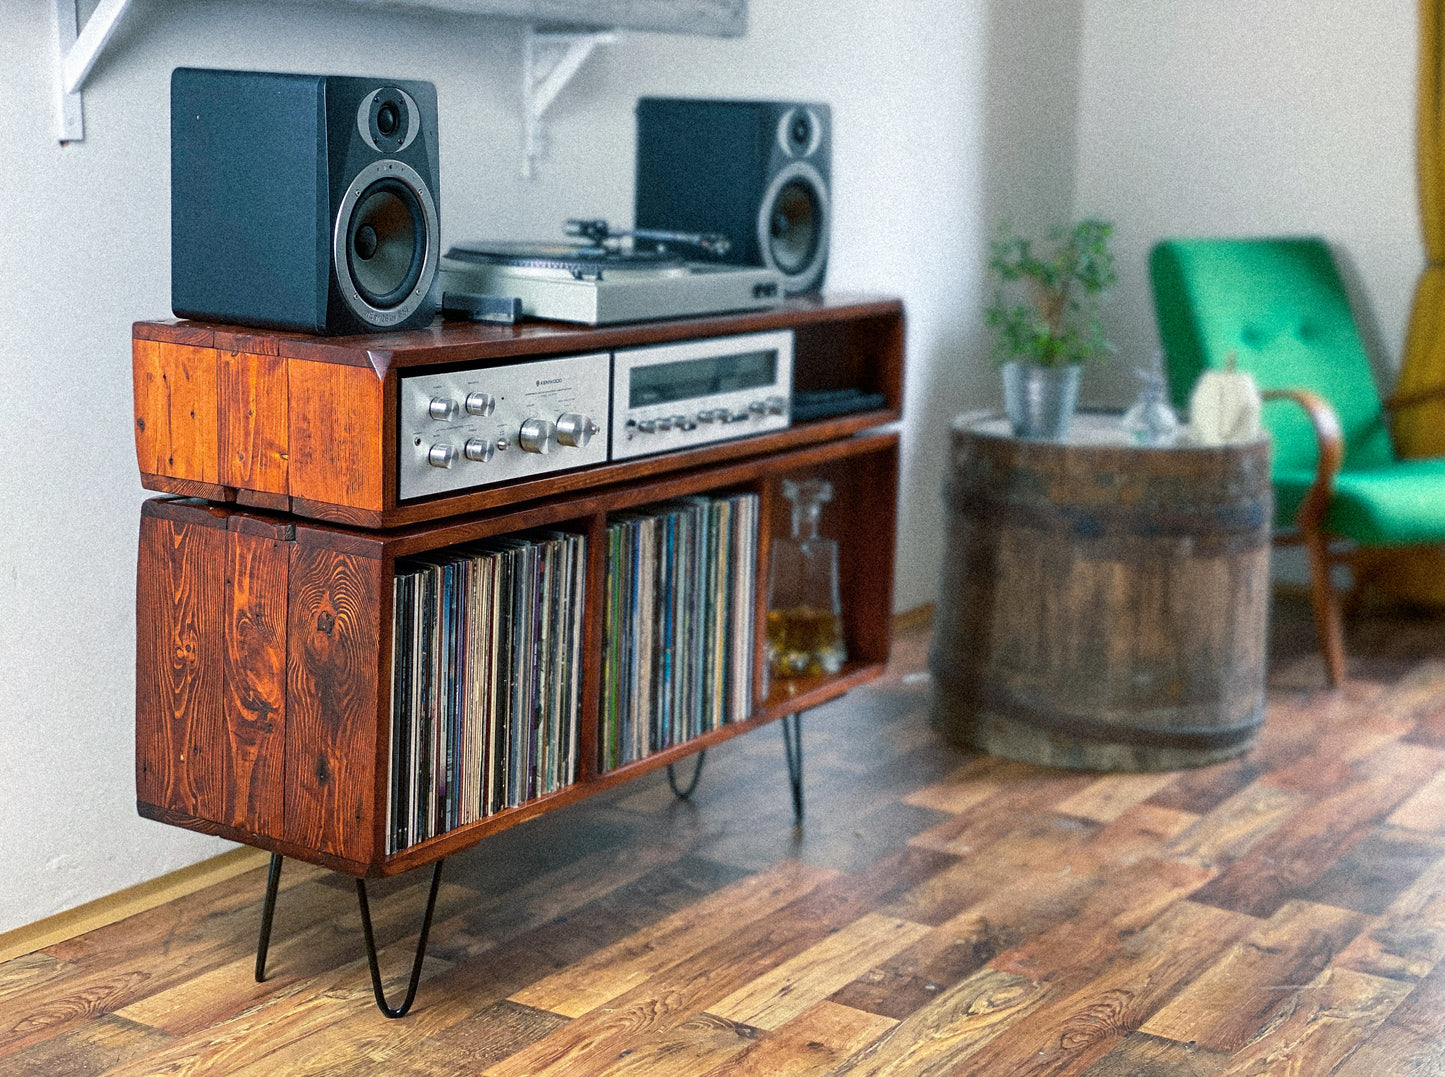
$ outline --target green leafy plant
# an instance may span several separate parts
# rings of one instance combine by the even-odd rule
[[[994,353],[999,362],[1015,361],[1049,367],[1061,367],[1091,360],[1111,350],[1098,315],[1103,296],[1116,281],[1114,258],[1109,245],[1113,224],[1095,219],[1085,219],[1070,227],[1052,228],[1043,244],[1017,234],[1006,223],[990,245],[989,271],[996,284],[994,299],[986,309],[986,323],[996,331]]]

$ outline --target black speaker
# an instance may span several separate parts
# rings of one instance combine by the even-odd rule
[[[732,247],[724,261],[771,268],[783,274],[785,291],[795,293],[821,288],[827,264],[830,221],[830,108],[824,104],[644,98],[637,105],[636,227],[727,235]]]
[[[178,316],[327,334],[407,328],[428,323],[437,309],[433,289],[440,253],[436,96],[429,82],[180,68],[172,73],[171,87],[172,310]]]

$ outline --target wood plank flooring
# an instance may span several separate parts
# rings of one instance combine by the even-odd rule
[[[793,828],[780,734],[763,729],[712,751],[692,802],[675,800],[661,773],[501,834],[447,864],[419,999],[410,1017],[388,1022],[373,1006],[351,880],[287,861],[265,984],[251,977],[264,877],[256,871],[0,966],[0,1075],[296,1074],[529,1077],[804,1077],[829,1074],[1132,1077],[1445,1075],[1445,617],[1369,609],[1350,628],[1351,684],[1326,693],[1305,605],[1287,598],[1275,605],[1269,715],[1261,745],[1247,757],[1206,769],[1154,775],[1070,774],[949,749],[927,726],[926,630],[902,637],[888,679],[804,717],[807,822]],[[403,992],[429,872],[373,885],[372,909],[393,999]]]

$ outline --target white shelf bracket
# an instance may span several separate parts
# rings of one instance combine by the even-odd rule
[[[596,47],[616,41],[616,31],[558,31],[540,30],[529,24],[523,32],[523,88],[524,153],[521,172],[524,178],[530,179],[536,176],[536,163],[547,154],[547,135],[543,117],[561,91],[578,71]]]
[[[59,141],[63,143],[84,140],[82,89],[97,59],[110,39],[131,0],[101,0],[87,20],[83,29],[79,27],[79,0],[52,0],[56,35]]]

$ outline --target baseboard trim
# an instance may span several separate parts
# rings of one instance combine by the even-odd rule
[[[262,850],[243,846],[35,922],[0,934],[0,962],[25,955],[115,922],[265,865],[270,855]]]

